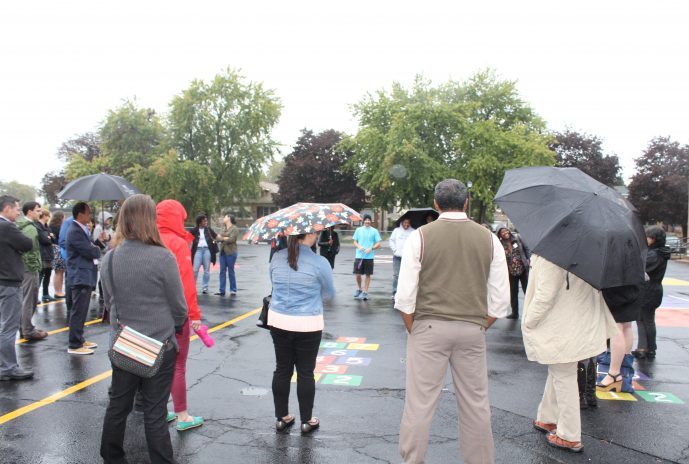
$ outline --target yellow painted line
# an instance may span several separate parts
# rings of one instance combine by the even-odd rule
[[[63,398],[112,376],[112,370],[108,370],[60,392],[56,393],[38,401],[8,413],[4,415],[0,416],[0,425],[40,408],[51,404]],[[208,330],[209,333],[216,331],[229,326],[259,312],[262,308],[257,308],[228,321],[220,324]],[[198,336],[194,335],[189,340],[198,339]]]
[[[662,282],[663,285],[672,286],[689,286],[689,281],[679,279],[669,278],[664,278]]]
[[[47,332],[49,336],[50,335],[51,335],[67,331],[69,330],[69,326]],[[95,324],[96,324],[102,321],[102,318],[98,318],[93,320],[89,321],[84,324],[85,326],[89,326]],[[30,341],[27,339],[23,338],[18,340],[17,340],[15,344],[19,344],[24,343]]]

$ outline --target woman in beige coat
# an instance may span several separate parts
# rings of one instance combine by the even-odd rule
[[[548,365],[548,375],[543,396],[534,425],[536,429],[548,433],[547,440],[553,446],[576,452],[582,451],[580,414],[577,378],[577,361],[592,357],[606,350],[606,339],[615,335],[617,331],[614,320],[600,292],[581,279],[540,256],[533,254],[529,281],[525,298],[522,326],[523,338],[528,360]]]

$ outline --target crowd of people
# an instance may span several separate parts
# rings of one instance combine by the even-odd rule
[[[653,359],[657,351],[654,314],[662,299],[662,281],[669,257],[662,228],[647,228],[646,283],[599,291],[580,278],[528,249],[517,234],[502,226],[495,234],[466,217],[467,190],[463,183],[450,178],[435,185],[434,206],[440,216],[415,230],[405,217],[393,231],[388,244],[393,254],[392,298],[407,331],[406,393],[398,446],[405,463],[424,463],[431,423],[448,367],[452,375],[459,416],[459,443],[465,462],[488,463],[494,460],[486,359],[486,332],[498,318],[519,319],[518,286],[525,292],[521,326],[527,358],[549,367],[543,395],[532,424],[552,446],[576,452],[582,450],[580,408],[595,405],[594,387],[605,391],[630,391],[633,357]],[[179,201],[165,200],[156,205],[147,195],[134,195],[123,202],[116,217],[102,215],[100,225],[85,202],[76,202],[68,219],[59,211],[52,215],[34,201],[20,206],[16,197],[0,196],[0,380],[15,381],[32,378],[34,372],[18,364],[15,347],[16,336],[35,341],[47,338],[47,333],[31,324],[38,302],[65,298],[69,313],[68,354],[91,355],[99,345],[86,339],[84,327],[92,292],[98,291],[114,337],[123,324],[165,344],[160,367],[152,377],[142,377],[114,364],[101,441],[101,455],[106,462],[125,462],[124,437],[127,417],[139,395],[151,462],[174,462],[167,422],[175,422],[179,432],[202,426],[204,418],[189,414],[186,395],[186,366],[191,332],[200,330],[202,315],[197,299],[197,275],[203,266],[201,292],[209,293],[210,266],[220,259],[219,295],[237,295],[236,267],[239,234],[234,216],[225,215],[221,232],[215,232],[202,214],[191,231],[184,229],[187,213]],[[276,431],[284,432],[298,420],[289,410],[290,379],[296,370],[300,431],[307,435],[318,429],[322,422],[314,415],[316,359],[325,325],[323,304],[335,297],[333,271],[340,244],[338,233],[331,227],[315,232],[277,238],[269,268],[272,295],[268,316],[276,363],[272,381]],[[367,301],[376,250],[382,246],[381,236],[367,214],[353,235],[356,299]],[[632,352],[631,321],[637,321],[639,344]],[[596,363],[608,364],[607,372],[596,378]],[[166,410],[171,395],[175,411]],[[456,278],[456,269],[463,269],[461,280]],[[48,291],[53,272],[53,295]]]

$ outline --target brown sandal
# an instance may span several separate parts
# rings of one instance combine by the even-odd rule
[[[583,451],[583,444],[579,441],[577,442],[565,440],[553,433],[547,435],[547,440],[550,445],[555,447],[577,453]]]

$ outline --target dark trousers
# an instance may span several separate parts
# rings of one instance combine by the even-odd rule
[[[288,402],[289,404],[290,383],[295,367],[297,372],[297,394],[299,405],[301,422],[305,423],[311,420],[315,394],[315,386],[314,371],[322,334],[322,331],[308,332],[294,332],[271,328],[271,334],[274,345],[276,360],[276,369],[273,374],[272,387],[276,418],[281,418],[289,414]]]
[[[518,299],[519,287],[519,283],[521,282],[522,289],[524,293],[526,292],[528,279],[528,270],[517,276],[509,275],[510,288],[512,315],[518,315],[519,311]]]
[[[640,318],[637,322],[638,338],[638,349],[643,350],[651,351],[655,352],[657,348],[656,341],[656,332],[655,313],[657,308],[653,305],[641,307]]]
[[[69,320],[69,315],[71,311],[72,303],[72,296],[71,287],[69,282],[69,278],[67,270],[65,270],[64,275],[64,285],[65,291],[65,303],[67,311],[67,320]]]
[[[39,278],[40,282],[41,280],[42,290],[42,296],[45,297],[49,296],[49,285],[51,277],[52,271],[52,267],[45,267],[40,271]]]
[[[80,286],[69,287],[72,298],[72,306],[69,315],[69,348],[79,348],[84,344],[85,340],[83,335],[84,331],[84,326],[90,305],[91,295],[93,288],[89,286]]]
[[[321,256],[325,257],[328,261],[331,267],[331,269],[334,269],[335,261],[336,254],[321,254]]]
[[[152,464],[165,463],[174,463],[172,446],[166,419],[167,411],[167,403],[170,393],[175,364],[176,350],[172,349],[166,351],[161,367],[157,374],[151,378],[142,378],[113,366],[112,381],[109,395],[110,399],[106,412],[103,426],[100,453],[106,464],[120,464],[127,463],[123,447],[127,418],[132,409],[135,394],[139,388],[143,402],[144,423],[146,438],[150,460]]]

